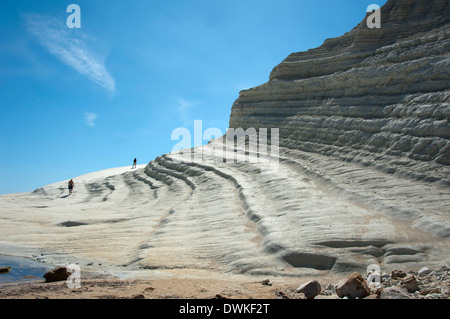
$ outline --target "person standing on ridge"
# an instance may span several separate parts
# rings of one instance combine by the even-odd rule
[[[72,194],[73,189],[74,187],[74,183],[72,179],[68,182],[69,195]]]
[[[133,164],[132,168],[136,168],[137,161],[136,157],[133,162]]]

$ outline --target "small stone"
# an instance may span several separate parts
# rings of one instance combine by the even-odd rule
[[[269,279],[265,279],[267,280],[263,280],[261,283],[262,285],[271,286],[272,286],[272,284]]]
[[[330,283],[331,284],[328,284],[325,288],[325,290],[332,291],[330,292],[334,293],[336,288],[335,285],[334,285]]]
[[[414,275],[408,275],[401,281],[400,286],[405,289],[410,293],[414,293],[414,292],[419,290],[418,284],[416,278],[415,279]]]
[[[328,290],[325,290],[321,292],[320,295],[329,296],[331,296],[333,294],[332,291]]]
[[[380,296],[383,289],[384,288],[379,287],[381,288],[378,288],[371,292],[371,294],[373,294],[377,295],[378,299],[379,299]]]
[[[320,283],[316,280],[312,280],[312,281],[307,282],[298,287],[296,290],[297,293],[303,293],[308,299],[312,299],[316,296],[321,292],[321,287]]]
[[[430,289],[425,289],[421,291],[420,290],[420,295],[436,294],[440,294],[441,293],[441,289],[439,288],[428,288]]]
[[[418,272],[419,277],[420,276],[424,276],[430,273],[431,271],[431,269],[427,267],[425,267],[421,268]]]
[[[11,271],[11,267],[9,266],[5,267],[1,267],[0,270],[0,274],[9,273]]]
[[[408,275],[404,272],[400,270],[393,270],[391,274],[391,278],[394,279],[403,278],[407,276]]]
[[[290,299],[288,295],[287,295],[282,291],[277,291],[275,294],[276,296],[281,298],[284,299]]]
[[[428,274],[431,276],[442,276],[444,273],[441,271],[432,271]]]
[[[135,295],[134,295],[130,298],[133,299],[145,299],[145,296],[142,294],[137,294]]]
[[[353,299],[357,298],[364,298],[370,294],[370,290],[361,274],[356,272],[351,275],[342,283],[337,286],[336,291],[337,295],[341,298],[346,297]]]

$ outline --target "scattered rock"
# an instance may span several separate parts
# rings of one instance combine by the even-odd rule
[[[11,267],[9,266],[5,267],[1,267],[0,270],[0,274],[10,273],[9,272],[11,271]]]
[[[414,275],[408,275],[400,282],[400,286],[405,289],[410,293],[414,293],[414,292],[419,290],[418,283]]]
[[[423,276],[429,274],[431,271],[431,269],[427,267],[425,267],[421,268],[418,272],[418,275],[421,276]]]
[[[430,289],[425,289],[420,291],[420,295],[436,294],[440,294],[441,293],[441,289],[439,288],[428,288]]]
[[[277,290],[275,293],[276,297],[283,299],[307,299],[304,293],[296,293],[294,289],[289,289],[284,291],[282,290]]]
[[[145,296],[142,294],[138,294],[131,296],[131,299],[145,299]]]
[[[312,280],[312,281],[307,282],[298,287],[296,290],[297,293],[303,293],[307,298],[308,299],[312,299],[316,296],[321,292],[321,287],[320,283],[316,280]]]
[[[336,286],[330,283],[331,284],[328,284],[325,288],[326,291],[332,291],[330,292],[335,293],[336,289]]]
[[[60,266],[62,267],[57,267],[53,269],[46,273],[43,277],[45,278],[46,282],[51,282],[67,280],[67,279],[71,274],[66,267],[64,267]]]
[[[265,279],[267,280],[263,280],[261,283],[262,285],[271,286],[272,286],[272,284],[269,279]]]
[[[276,291],[275,295],[278,297],[282,298],[283,299],[290,299],[288,295],[282,291]]]
[[[392,271],[391,275],[391,279],[397,279],[406,277],[407,275],[406,273],[400,270],[395,270],[393,271]]]
[[[399,287],[389,287],[383,289],[380,296],[380,299],[412,299],[412,297],[403,289]]]
[[[351,275],[342,283],[337,286],[336,291],[337,295],[341,298],[346,297],[353,299],[358,298],[362,298],[366,297],[370,294],[370,290],[361,274],[356,272]]]
[[[448,284],[442,287],[441,288],[441,293],[445,294],[443,295],[447,295],[447,296],[450,300],[450,283],[446,283]]]

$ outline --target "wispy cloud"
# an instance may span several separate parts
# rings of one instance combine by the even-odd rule
[[[85,119],[85,124],[90,127],[94,127],[95,126],[95,122],[98,118],[98,114],[90,112],[86,112],[84,113]]]
[[[36,14],[22,14],[23,18],[26,24],[28,32],[34,36],[42,46],[46,48],[50,53],[57,57],[60,61],[73,68],[78,72],[103,87],[113,94],[115,90],[115,80],[106,69],[105,64],[105,56],[97,52],[92,48],[92,44],[97,41],[81,29],[69,29],[66,24],[64,19],[55,19],[55,17]]]

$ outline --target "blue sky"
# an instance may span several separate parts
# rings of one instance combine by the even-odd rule
[[[143,0],[118,1],[94,0],[48,1],[2,0],[0,8],[0,194],[31,191],[42,186],[102,169],[130,165],[136,156],[139,164],[148,163],[159,155],[170,152],[177,141],[170,140],[174,128],[185,127],[193,131],[194,120],[202,120],[203,130],[214,126],[225,132],[228,124],[231,107],[240,90],[267,82],[272,69],[291,53],[319,46],[325,39],[341,35],[349,31],[364,18],[367,6],[373,2],[381,6],[387,1],[343,0]],[[66,24],[68,5],[73,3],[81,7],[81,28],[69,29]]]

